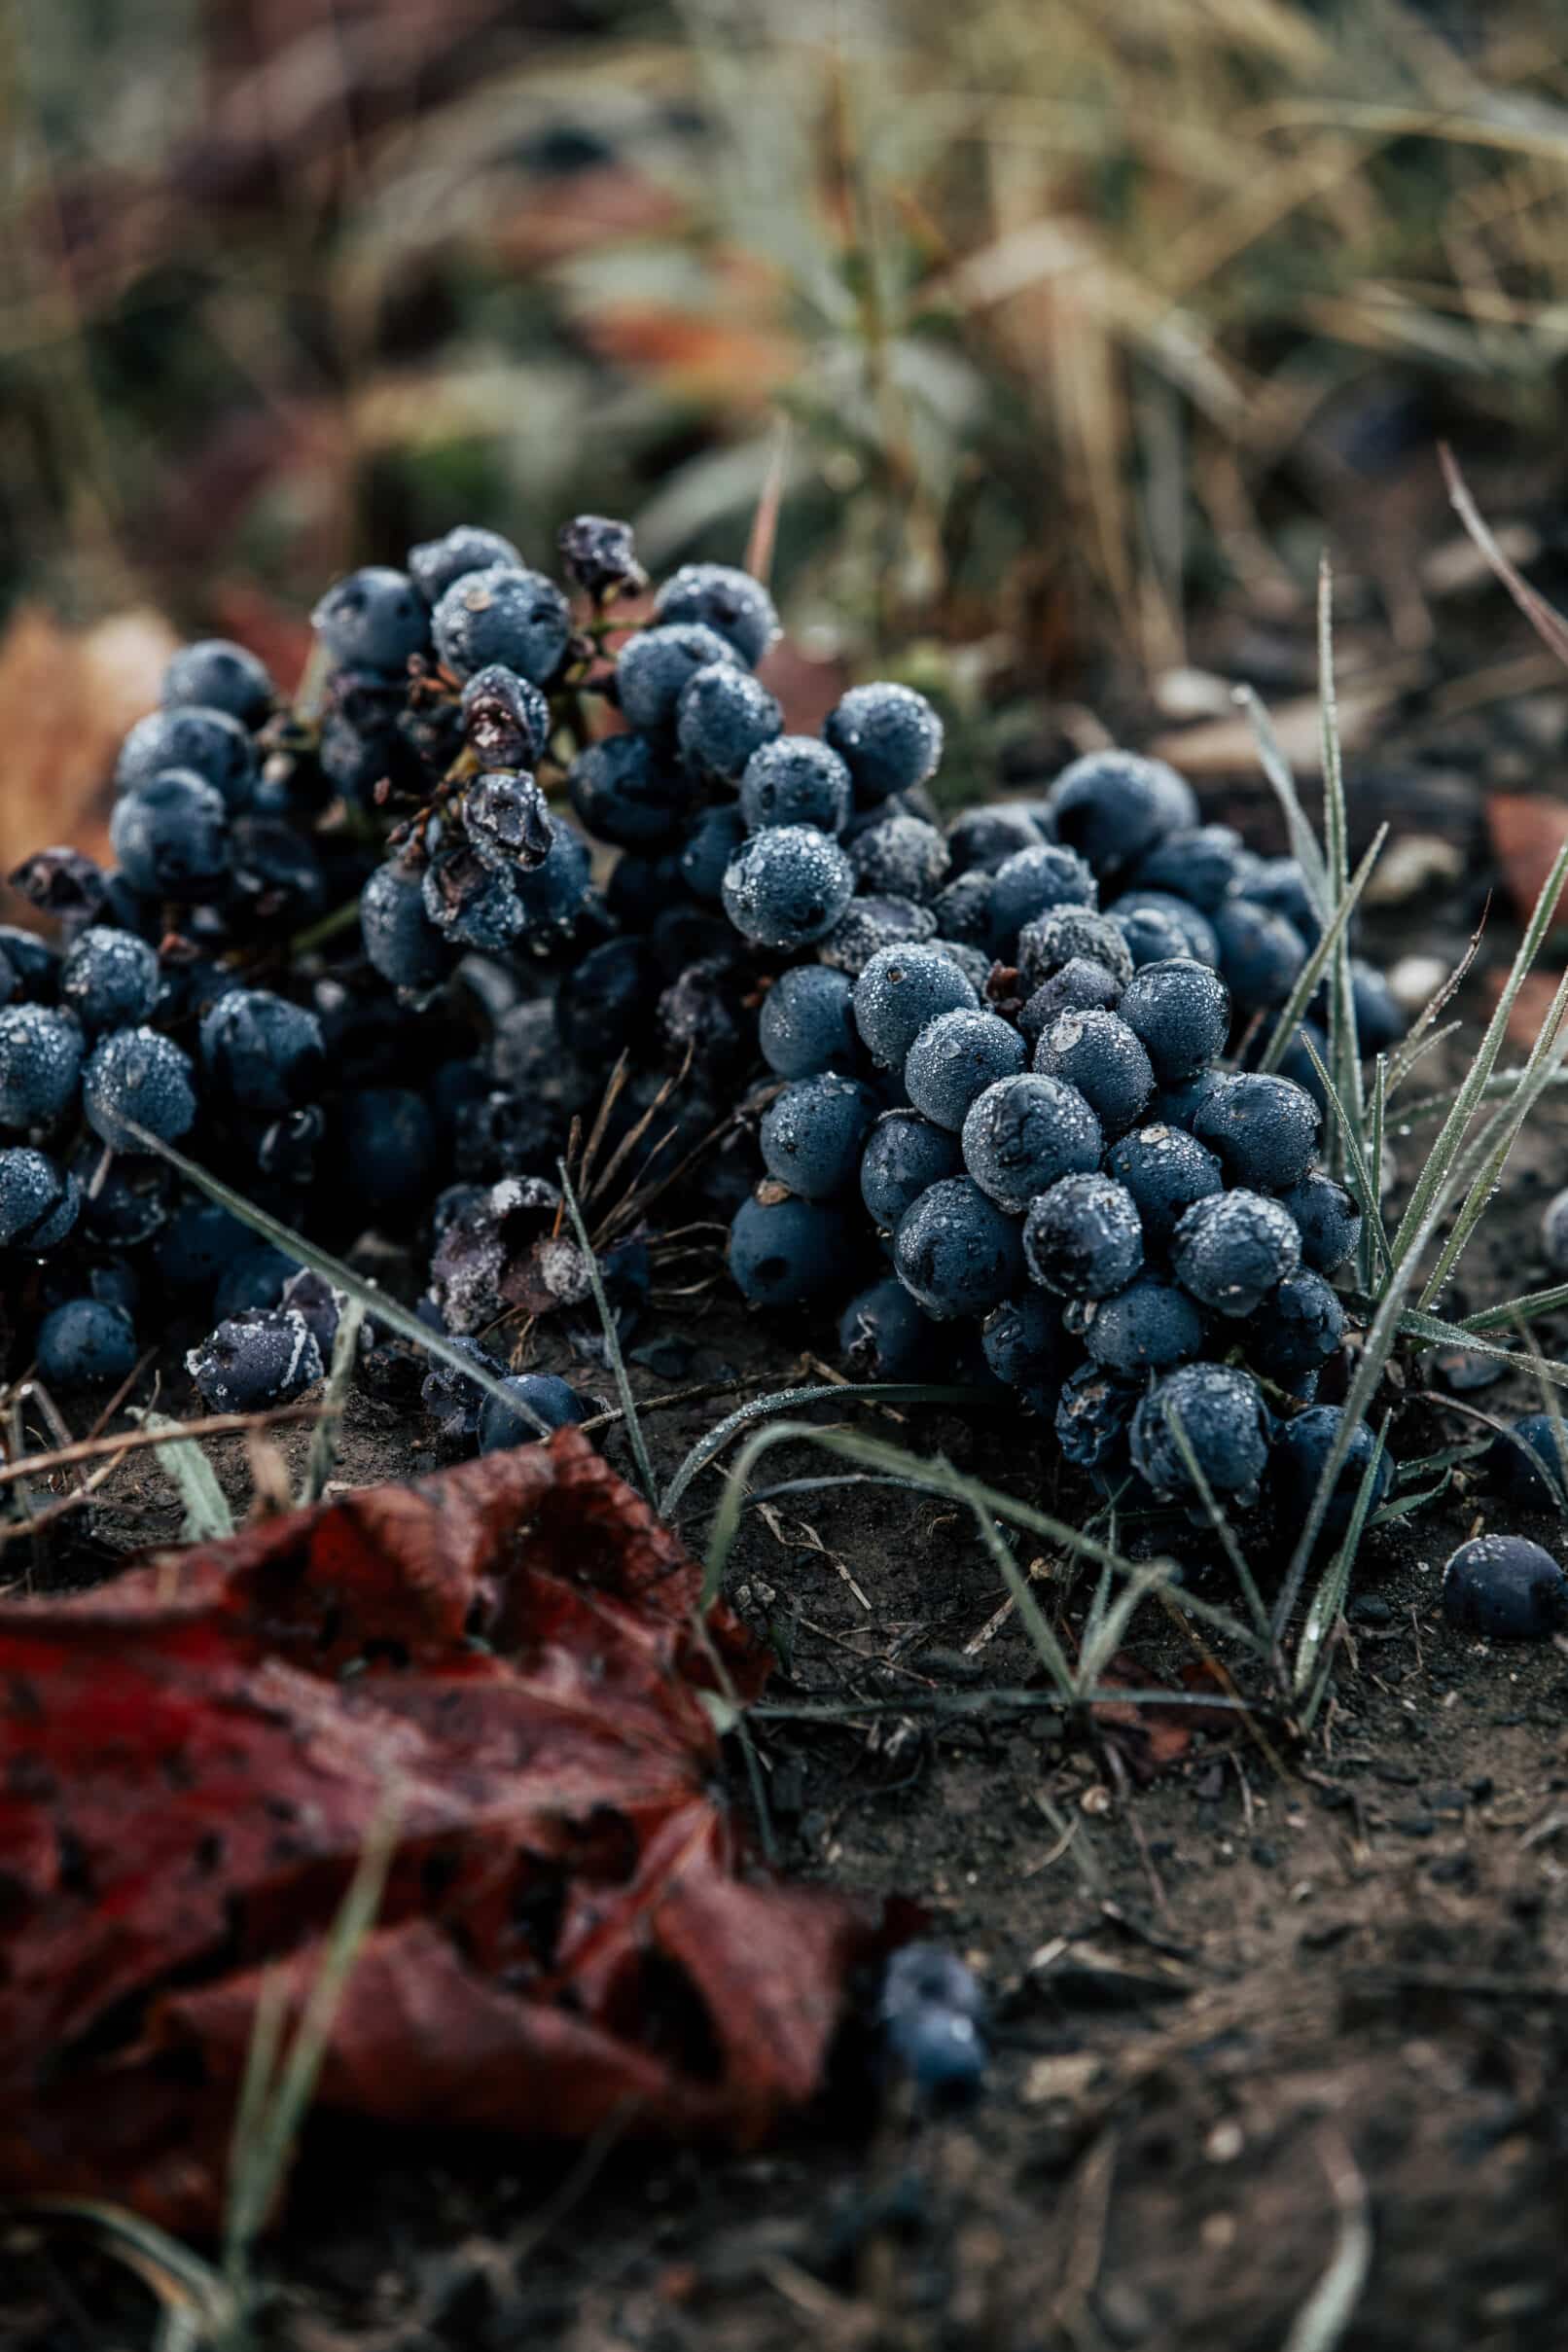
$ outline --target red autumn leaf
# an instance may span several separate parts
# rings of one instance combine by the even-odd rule
[[[1094,1703],[1089,1712],[1097,1730],[1116,1747],[1135,1780],[1144,1785],[1187,1759],[1197,1730],[1224,1731],[1233,1728],[1236,1718],[1227,1709],[1112,1699]],[[1101,1687],[1109,1689],[1145,1690],[1159,1688],[1127,1653],[1119,1653],[1100,1679]],[[1206,1663],[1199,1661],[1183,1671],[1183,1681],[1190,1692],[1218,1691],[1224,1687]]]
[[[700,1695],[718,1651],[731,1688],[754,1693],[765,1662],[725,1611],[696,1627],[701,1576],[675,1540],[573,1429],[550,1442],[259,1524],[230,1541],[154,1559],[89,1594],[0,1607],[0,2191],[113,2195],[180,2232],[209,2231],[220,2218],[232,2110],[264,1983],[278,1969],[297,2010],[308,1991],[349,1876],[391,1797],[396,1838],[376,1926],[363,1943],[332,2030],[319,2091],[323,2105],[385,2121],[587,2135],[603,2126],[755,2140],[816,2088],[851,1965],[876,1948],[872,1922],[842,1899],[752,1876],[716,1783],[717,1738]]]
[[[1494,793],[1487,798],[1487,821],[1493,848],[1501,867],[1515,909],[1521,921],[1528,920],[1568,836],[1568,802],[1535,794]],[[1560,924],[1568,910],[1560,899],[1552,918]]]

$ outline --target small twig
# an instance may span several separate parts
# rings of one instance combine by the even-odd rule
[[[0,1486],[37,1477],[74,1463],[169,1443],[167,1429],[122,1433],[80,1441],[48,1454],[30,1455],[10,1464],[0,1465]],[[280,1407],[247,1414],[224,1414],[201,1417],[180,1425],[180,1437],[187,1439],[231,1436],[290,1422],[312,1421],[323,1418],[328,1408],[320,1403]]]

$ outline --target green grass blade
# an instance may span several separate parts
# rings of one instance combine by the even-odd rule
[[[1326,552],[1320,562],[1318,610],[1319,695],[1321,719],[1325,819],[1325,855],[1330,900],[1336,916],[1342,908],[1349,889],[1348,842],[1349,833],[1334,665],[1332,567]],[[1327,1060],[1356,1134],[1365,1135],[1365,1114],[1359,1035],[1350,967],[1348,932],[1342,923],[1331,952]]]
[[[1501,1329],[1553,1315],[1568,1306],[1568,1282],[1540,1291],[1523,1295],[1465,1318],[1457,1328],[1469,1338]]]
[[[695,1444],[666,1486],[659,1504],[659,1515],[668,1522],[696,1476],[718,1457],[733,1435],[769,1414],[831,1400],[881,1402],[887,1404],[921,1403],[974,1404],[981,1393],[974,1389],[918,1383],[842,1383],[814,1384],[771,1393],[740,1407],[707,1432]]]
[[[1167,1401],[1162,1408],[1163,1415],[1184,1466],[1241,1588],[1255,1626],[1265,1640],[1272,1637],[1268,1614],[1244,1552],[1194,1449],[1178,1408]]]
[[[305,1474],[300,1496],[301,1507],[312,1506],[321,1499],[336,1465],[341,1437],[341,1423],[357,1366],[360,1336],[365,1318],[363,1305],[357,1299],[347,1299],[342,1308],[335,1336],[325,1400],[327,1409],[312,1433]]]
[[[368,1833],[287,2051],[278,2054],[267,2092],[251,2113],[252,2136],[235,2147],[225,2229],[226,2274],[243,2311],[247,2295],[250,2251],[276,2199],[318,2081],[342,1995],[377,1913],[397,1841],[398,1806],[388,1799]]]
[[[1281,1015],[1258,1068],[1265,1074],[1277,1070],[1312,999],[1316,995],[1327,966],[1336,951],[1388,836],[1389,827],[1384,824],[1370,846],[1328,926],[1324,929]]]
[[[1456,1324],[1419,1307],[1405,1309],[1399,1320],[1402,1335],[1421,1341],[1424,1345],[1446,1345],[1474,1350],[1559,1386],[1568,1383],[1568,1366],[1515,1347],[1498,1344],[1466,1325]]]
[[[1420,1306],[1430,1308],[1441,1294],[1493,1200],[1519,1133],[1541,1096],[1547,1081],[1568,1053],[1568,1034],[1562,1025],[1568,1009],[1568,976],[1564,974],[1514,1096],[1493,1117],[1478,1145],[1482,1156],[1463,1203],[1423,1292]],[[1466,1175],[1475,1161],[1468,1149],[1460,1155],[1458,1165]]]
[[[1076,1681],[1068,1660],[1006,1538],[990,1514],[978,1511],[975,1515],[981,1538],[997,1566],[1025,1629],[1052,1685],[1068,1700],[1076,1695]]]
[[[564,1160],[557,1161],[564,1201],[588,1267],[591,1288],[643,1493],[652,1504],[657,1492],[653,1467],[613,1314],[604,1286],[601,1272]]]
[[[125,1127],[145,1150],[165,1160],[197,1189],[229,1210],[241,1223],[360,1302],[365,1312],[425,1352],[457,1371],[534,1426],[539,1436],[548,1440],[553,1431],[498,1377],[474,1362],[443,1335],[438,1334],[373,1282],[260,1208],[162,1139],[127,1121]]]
[[[1234,697],[1246,713],[1257,742],[1261,766],[1278,801],[1285,819],[1292,852],[1301,867],[1308,896],[1321,923],[1326,924],[1333,918],[1333,899],[1327,866],[1316,835],[1302,805],[1293,776],[1264,703],[1252,688],[1237,688]]]
[[[154,1449],[179,1490],[184,1507],[181,1535],[184,1542],[195,1543],[227,1539],[234,1533],[234,1518],[212,1465],[198,1442],[181,1436],[181,1423],[169,1416],[129,1408],[129,1417],[147,1429],[167,1432],[167,1439]]]
[[[1091,1537],[996,1488],[965,1475],[940,1457],[925,1459],[863,1434],[800,1422],[775,1422],[754,1433],[727,1475],[725,1491],[709,1537],[703,1600],[716,1598],[745,1503],[744,1485],[755,1462],[775,1443],[798,1441],[874,1470],[900,1475],[909,1490],[939,1495],[1044,1538],[1068,1553],[1107,1567],[1123,1579],[1138,1575],[1139,1566]],[[1268,1646],[1242,1620],[1182,1588],[1177,1605],[1256,1655],[1267,1655]]]
[[[1321,1055],[1303,1029],[1301,1039],[1325,1092],[1328,1108],[1344,1145],[1343,1178],[1363,1216],[1363,1250],[1366,1261],[1362,1288],[1370,1293],[1373,1289],[1381,1267],[1391,1265],[1391,1251],[1381,1208],[1381,1167],[1374,1176],[1367,1162],[1361,1130],[1356,1126]]]
[[[1360,1482],[1345,1537],[1336,1550],[1311,1600],[1297,1655],[1293,1684],[1297,1694],[1305,1690],[1341,1612],[1369,1516],[1386,1448],[1392,1414],[1386,1416]],[[1315,1715],[1323,1692],[1315,1693],[1308,1721]],[[1327,1680],[1327,1663],[1325,1659],[1324,1688]]]
[[[1121,1647],[1133,1615],[1154,1590],[1167,1588],[1173,1576],[1169,1562],[1138,1563],[1132,1570],[1127,1584],[1106,1609],[1091,1641],[1086,1641],[1080,1664],[1079,1695],[1096,1687]]]
[[[1398,1271],[1421,1235],[1430,1239],[1430,1211],[1434,1200],[1448,1181],[1471,1121],[1479,1106],[1507,1034],[1510,1016],[1546,939],[1568,873],[1568,845],[1566,841],[1551,866],[1481,1044],[1420,1174],[1392,1244],[1392,1265]]]

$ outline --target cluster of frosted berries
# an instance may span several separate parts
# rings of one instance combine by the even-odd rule
[[[599,1129],[599,1167],[635,1136],[626,1171],[661,1176],[721,1123],[756,1066],[756,997],[785,960],[821,944],[847,970],[909,919],[933,834],[898,794],[934,765],[941,732],[926,703],[894,688],[852,691],[817,737],[792,737],[757,669],[778,630],[766,590],[734,568],[689,564],[651,593],[624,522],[584,516],[561,533],[558,583],[494,531],[467,525],[339,582],[318,604],[310,692],[292,709],[256,658],[226,640],[189,645],[169,665],[159,707],[133,725],[115,763],[110,866],[62,847],[40,850],[13,877],[54,935],[0,934],[0,1372],[34,1362],[51,1387],[115,1386],[173,1332],[203,1400],[218,1410],[279,1403],[320,1373],[333,1335],[286,1293],[301,1269],[172,1176],[152,1143],[175,1146],[282,1223],[339,1252],[372,1232],[413,1258],[428,1320],[503,1355],[521,1282],[532,1304],[588,1295],[582,1263],[565,1244],[519,1270],[520,1233],[530,1249],[575,1120],[592,1122],[618,1055],[631,1072]],[[693,1163],[701,1206],[728,1217],[748,1181],[736,1161]],[[648,1291],[647,1249],[635,1238],[604,1269],[628,1319]]]
[[[756,1051],[748,994],[762,929],[815,937],[853,890],[843,852],[820,836],[821,893],[798,872],[753,874],[756,920],[737,932],[726,901],[743,888],[741,787],[756,817],[802,787],[784,743],[773,784],[752,758],[781,734],[779,707],[754,673],[778,625],[764,588],[726,566],[688,565],[651,597],[624,523],[584,516],[561,533],[563,582],[551,581],[495,531],[467,525],[339,582],[318,604],[311,695],[292,710],[254,656],[224,640],[187,646],[168,666],[160,706],[131,727],[115,764],[110,867],[65,847],[40,850],[12,878],[55,932],[0,931],[0,1271],[12,1318],[0,1347],[61,1391],[128,1379],[148,1343],[194,1325],[191,1376],[216,1410],[280,1403],[321,1373],[333,1334],[289,1297],[302,1269],[171,1176],[146,1137],[176,1146],[282,1222],[339,1251],[374,1232],[430,1267],[422,1311],[437,1327],[472,1336],[506,1316],[511,1185],[550,1182],[579,1115],[592,1116],[623,1050],[632,1069],[600,1136],[600,1166],[639,1128],[637,1166],[662,1173],[716,1125]],[[618,1272],[627,1314],[647,1291],[646,1251],[630,1246]],[[681,1093],[653,1131],[646,1118],[665,1082],[684,1072]],[[830,792],[840,765],[817,745]]]
[[[1345,1337],[1345,1304],[1334,1281],[1355,1259],[1362,1221],[1350,1194],[1323,1169],[1320,1085],[1299,1029],[1277,1070],[1256,1069],[1321,931],[1297,862],[1255,857],[1228,828],[1202,824],[1191,788],[1167,764],[1113,750],[1078,760],[1041,801],[970,810],[944,833],[915,798],[941,748],[935,717],[903,689],[860,689],[852,736],[837,713],[827,731],[855,771],[874,760],[884,814],[849,844],[872,873],[806,960],[778,973],[760,1013],[761,1051],[781,1084],[760,1122],[765,1179],[732,1221],[729,1263],[743,1293],[758,1304],[831,1303],[853,1291],[839,1327],[845,1356],[867,1377],[1006,1382],[1052,1429],[1064,1459],[1098,1481],[1196,1508],[1204,1492],[1246,1507],[1265,1487],[1299,1524],[1339,1428],[1338,1408],[1314,1402],[1321,1372]],[[1401,1025],[1385,981],[1359,961],[1353,976],[1364,1049],[1392,1044]],[[1329,1513],[1331,1534],[1347,1524],[1371,1442],[1361,1432]],[[1300,1027],[1326,1052],[1314,1007]]]

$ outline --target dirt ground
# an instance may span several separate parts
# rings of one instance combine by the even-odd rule
[[[833,1708],[833,1719],[758,1721],[769,1810],[783,1867],[869,1896],[907,1895],[985,1979],[993,2064],[983,2099],[956,2118],[920,2118],[848,2063],[823,2110],[764,2155],[387,2144],[322,2123],[309,2135],[286,2228],[265,2253],[264,2340],[285,2352],[508,2352],[522,2345],[617,2352],[1552,2352],[1568,2327],[1568,1643],[1491,1648],[1447,1627],[1437,1602],[1443,1560],[1495,1511],[1462,1477],[1437,1508],[1369,1539],[1326,1715],[1305,1745],[1265,1713],[1205,1730],[1155,1776],[1135,1727],[1071,1724],[1049,1702],[933,1716],[896,1706],[1038,1686],[1036,1662],[971,1524],[928,1498],[853,1488],[789,1497],[747,1516],[731,1565],[731,1597],[780,1656],[771,1700]],[[44,2236],[0,2258],[0,2342],[29,2352],[151,2341],[151,2311]],[[763,1329],[719,1289],[649,1323],[633,1368],[642,1394],[765,1371],[782,1386],[832,1329]],[[1461,717],[1367,776],[1358,824],[1388,814],[1461,843],[1483,833],[1482,784],[1521,782],[1498,748],[1472,756]],[[1565,1179],[1568,1108],[1538,1123],[1449,1302],[1455,1314],[1544,1281],[1539,1208]],[[1049,1439],[1026,1419],[919,1409],[876,1428],[1069,1515]],[[1494,877],[1468,845],[1463,872],[1372,921],[1371,952],[1457,954]],[[74,1534],[67,1573],[174,1532],[178,1512],[143,1456],[108,1487],[94,1553]],[[339,1472],[354,1483],[432,1467],[427,1435],[394,1406],[355,1399]],[[1441,1392],[1405,1398],[1393,1447],[1409,1458],[1478,1434]],[[1191,1635],[1151,1606],[1128,1643],[1139,1680],[1173,1682],[1196,1654]],[[649,1415],[646,1434],[662,1476],[727,1407],[710,1400]],[[1182,1550],[1194,1587],[1229,1597],[1213,1543],[1194,1534]],[[1463,1399],[1492,1415],[1534,1408],[1529,1382],[1509,1378]],[[1209,799],[1266,847],[1271,820],[1260,795]],[[699,1550],[719,1484],[709,1473],[691,1491],[682,1532]],[[822,1471],[805,1447],[767,1457],[768,1483]],[[1067,1627],[1083,1608],[1054,1562],[1044,1592]],[[1396,1132],[1397,1209],[1421,1145]],[[1561,1547],[1562,1528],[1511,1514],[1496,1522]],[[1543,1353],[1568,1354],[1568,1317],[1536,1329]],[[1481,1014],[1502,939],[1466,998]],[[584,1377],[557,1343],[538,1360]]]
[[[1036,1661],[1011,1622],[984,1637],[1005,1596],[971,1526],[930,1500],[849,1489],[786,1499],[748,1518],[731,1566],[732,1596],[782,1655],[772,1699],[835,1705],[841,1720],[760,1726],[772,1823],[786,1868],[879,1898],[895,1889],[916,1901],[987,1983],[994,2065],[983,2101],[958,2119],[917,2119],[854,2076],[789,2141],[760,2156],[376,2146],[328,2126],[309,2141],[286,2233],[267,2253],[267,2339],[292,2351],[539,2344],[765,2351],[806,2345],[1309,2348],[1303,2318],[1324,2277],[1364,2278],[1342,2343],[1360,2352],[1560,2345],[1568,2062],[1568,1648],[1492,1649],[1447,1629],[1436,1603],[1442,1560],[1489,1512],[1475,1493],[1371,1541],[1321,1739],[1295,1751],[1273,1722],[1195,1734],[1187,1755],[1142,1786],[1137,1731],[1072,1727],[1049,1704],[932,1719],[857,1705],[1031,1684]],[[882,1431],[1057,1505],[1051,1453],[1029,1422],[923,1410]],[[778,1346],[717,1292],[653,1351],[689,1380],[721,1379]],[[1568,1122],[1546,1123],[1469,1279],[1475,1295],[1534,1265],[1533,1221]],[[20,2263],[3,2340],[46,2352],[83,2341],[58,2257]],[[353,1408],[340,1473],[355,1482],[421,1467],[418,1431],[366,1399]],[[173,1533],[157,1474],[139,1467],[118,1495],[120,1541]],[[1174,1680],[1191,1643],[1154,1610],[1129,1644],[1141,1679]],[[657,1469],[667,1472],[721,1408],[702,1402],[647,1419]],[[1451,1410],[1411,1400],[1400,1442],[1410,1454],[1469,1434]],[[1201,1587],[1223,1594],[1226,1572],[1194,1539],[1185,1564]],[[804,1446],[769,1456],[769,1482],[821,1470]],[[718,1481],[694,1488],[688,1540],[699,1546]],[[1528,1401],[1507,1383],[1470,1400],[1494,1412]],[[637,1385],[657,1395],[671,1382],[643,1367]]]

